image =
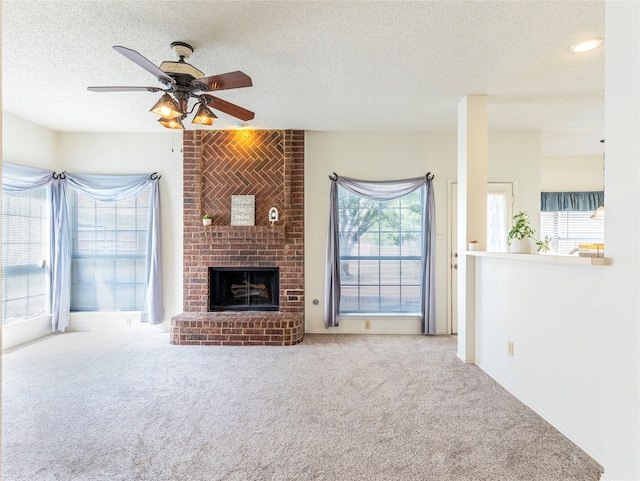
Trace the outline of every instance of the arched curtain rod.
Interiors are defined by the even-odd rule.
[[[53,172],[52,175],[54,179],[62,179],[66,178],[65,172],[62,172],[58,174],[55,172]],[[157,172],[155,172],[149,175],[151,180],[156,180],[161,178],[161,174],[160,176]]]
[[[435,175],[429,172],[426,174],[426,178],[428,181],[432,181],[434,179]],[[333,181],[337,181],[338,179],[338,175],[334,172],[333,171],[333,175],[329,175],[329,179]]]

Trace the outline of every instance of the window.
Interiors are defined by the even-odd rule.
[[[23,191],[2,193],[2,324],[7,324],[18,320],[48,312],[47,301],[48,279],[46,265],[48,243],[47,238],[47,188]]]
[[[552,239],[550,252],[556,254],[568,254],[572,249],[577,248],[579,244],[585,244],[604,243],[604,222],[602,218],[591,218],[592,211],[569,211],[559,212],[555,212],[541,212],[540,225],[540,238],[547,236]]]
[[[487,252],[507,252],[508,226],[508,222],[511,218],[512,210],[512,184],[508,183],[489,183],[487,186]]]
[[[145,256],[147,245],[148,215],[150,200],[150,187],[130,199],[113,202],[106,202],[93,200],[82,194],[74,191],[72,198],[72,220],[71,305],[71,311],[124,310],[141,310],[145,286]]]
[[[417,313],[421,311],[421,284],[420,267],[422,259],[422,198],[420,189],[398,199],[389,201],[370,201],[340,188],[338,192],[341,294],[340,313],[392,313],[396,312]]]

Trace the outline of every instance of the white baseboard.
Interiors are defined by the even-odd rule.
[[[170,320],[167,320],[160,324],[152,325],[140,321],[140,311],[98,311],[96,312],[72,312],[70,315],[69,327],[65,331],[72,332],[114,331],[112,332],[135,330],[150,330],[169,331],[170,327]]]
[[[26,343],[51,334],[52,332],[50,315],[45,315],[19,321],[2,326],[2,349],[6,349]]]
[[[322,328],[324,329],[307,329],[304,334],[361,334],[368,335],[372,334],[379,335],[424,335],[423,333],[414,331],[390,330],[358,330],[352,329],[332,328],[328,329]],[[443,332],[437,332],[435,336],[450,336],[450,334]]]

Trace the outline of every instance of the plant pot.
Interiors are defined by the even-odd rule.
[[[207,226],[212,224],[212,219],[210,218],[203,218],[202,221],[204,226]]]
[[[531,239],[529,238],[522,239],[513,238],[510,245],[510,253],[528,254],[532,253],[531,252]]]

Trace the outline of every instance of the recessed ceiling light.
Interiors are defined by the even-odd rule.
[[[575,44],[570,47],[570,51],[574,53],[580,53],[592,50],[598,47],[604,43],[604,39],[599,37],[595,37],[593,38],[589,38],[579,42]]]

